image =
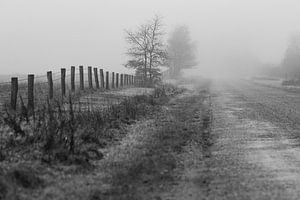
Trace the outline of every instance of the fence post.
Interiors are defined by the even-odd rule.
[[[79,66],[80,78],[80,89],[83,90],[84,90],[84,71],[83,66]]]
[[[129,87],[131,84],[130,74],[129,76],[128,74],[128,83]]]
[[[106,71],[106,89],[109,90],[109,73],[110,72]]]
[[[18,78],[16,77],[12,77],[11,80],[11,109],[16,110],[17,108],[17,102],[18,86]]]
[[[120,76],[120,86],[123,87],[123,83],[124,75],[122,73]]]
[[[132,84],[132,75],[129,75],[129,80],[131,86]]]
[[[132,75],[133,84],[135,87],[135,77],[136,76]]]
[[[74,92],[75,92],[75,66],[71,66],[71,91]]]
[[[116,73],[116,88],[119,88],[119,73]]]
[[[114,88],[115,88],[115,74],[116,73],[112,72],[112,82],[111,87]]]
[[[135,76],[133,75],[132,74],[133,86],[135,86]]]
[[[103,69],[100,69],[100,78],[101,84],[101,88],[104,88],[105,87],[104,82],[104,74]]]
[[[61,68],[61,87],[62,97],[65,97],[66,95],[66,84],[65,80],[66,76],[66,69],[65,68]]]
[[[34,114],[34,76],[33,74],[29,74],[28,77],[28,102],[27,107],[30,115]]]
[[[133,74],[132,77],[132,84],[135,85],[134,76]]]
[[[98,70],[97,68],[94,68],[94,75],[96,88],[97,89],[101,88],[99,86]]]
[[[52,75],[52,71],[48,71],[47,73],[48,87],[48,91],[49,99],[53,99],[53,82]]]
[[[130,80],[130,84],[132,87],[132,75],[129,75]]]
[[[93,89],[92,78],[92,68],[90,65],[88,68],[88,77],[89,89]]]

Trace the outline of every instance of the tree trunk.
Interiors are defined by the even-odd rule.
[[[149,72],[150,84],[152,84],[152,70],[151,72],[152,66],[152,53],[150,53],[149,64]]]
[[[144,65],[144,86],[146,86],[147,80],[147,55],[145,52],[144,57],[145,62]]]

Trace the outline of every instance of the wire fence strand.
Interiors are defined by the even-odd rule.
[[[73,75],[71,68],[65,69],[64,79],[62,76],[62,70],[52,71],[52,75],[53,89],[53,98],[61,101],[65,101],[66,96],[70,95],[74,96],[74,103],[80,102],[80,96],[82,96],[83,103],[87,101],[94,104],[96,100],[99,101],[102,99],[97,97],[92,97],[95,91],[97,91],[94,71],[92,66],[92,76],[90,77],[88,67],[83,67],[83,82],[81,82],[80,76],[81,78],[79,67],[75,67],[75,72]],[[33,87],[32,89],[34,94],[33,94],[35,105],[45,105],[45,103],[49,97],[50,93],[50,87],[47,73],[34,76]],[[18,104],[21,97],[25,104],[30,100],[29,95],[31,89],[29,89],[30,85],[30,76],[15,76],[18,78],[17,97]],[[12,97],[11,95],[12,91],[12,81],[5,81],[0,83],[0,105],[9,102]],[[97,68],[97,75],[100,83],[102,78],[103,78],[106,86],[106,72],[103,77],[101,77],[99,68]],[[110,86],[112,79],[112,74],[113,73],[109,72],[109,80]],[[103,91],[106,89],[101,86],[99,91]],[[92,83],[92,88],[90,88],[90,79],[91,77]],[[81,83],[84,85],[83,91],[80,87]],[[73,90],[72,83],[76,89],[71,91],[71,87]],[[109,71],[107,70],[103,69],[104,72]],[[62,89],[64,84],[65,90]],[[119,88],[121,85],[119,81]],[[114,80],[116,81],[116,76]]]

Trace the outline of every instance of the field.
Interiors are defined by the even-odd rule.
[[[276,88],[278,88],[293,92],[300,92],[300,87],[298,86],[286,85],[282,85],[283,79],[279,79],[275,80],[250,80],[257,84],[259,84],[265,86]]]

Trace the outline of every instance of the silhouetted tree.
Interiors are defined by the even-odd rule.
[[[129,45],[126,53],[131,59],[124,65],[127,67],[136,69],[136,76],[142,77],[144,84],[151,83],[153,82],[153,79],[157,79],[160,75],[158,67],[164,63],[166,55],[163,42],[163,36],[164,34],[162,28],[162,20],[159,16],[155,16],[155,17],[146,23],[138,27],[136,31],[131,31],[125,30],[126,34],[126,40]]]
[[[196,52],[196,47],[195,43],[191,40],[189,31],[187,27],[185,26],[177,26],[171,34],[168,40],[167,53],[167,64],[169,67],[170,75],[171,77],[176,78],[180,75],[180,71],[183,69],[187,69],[197,65]]]

